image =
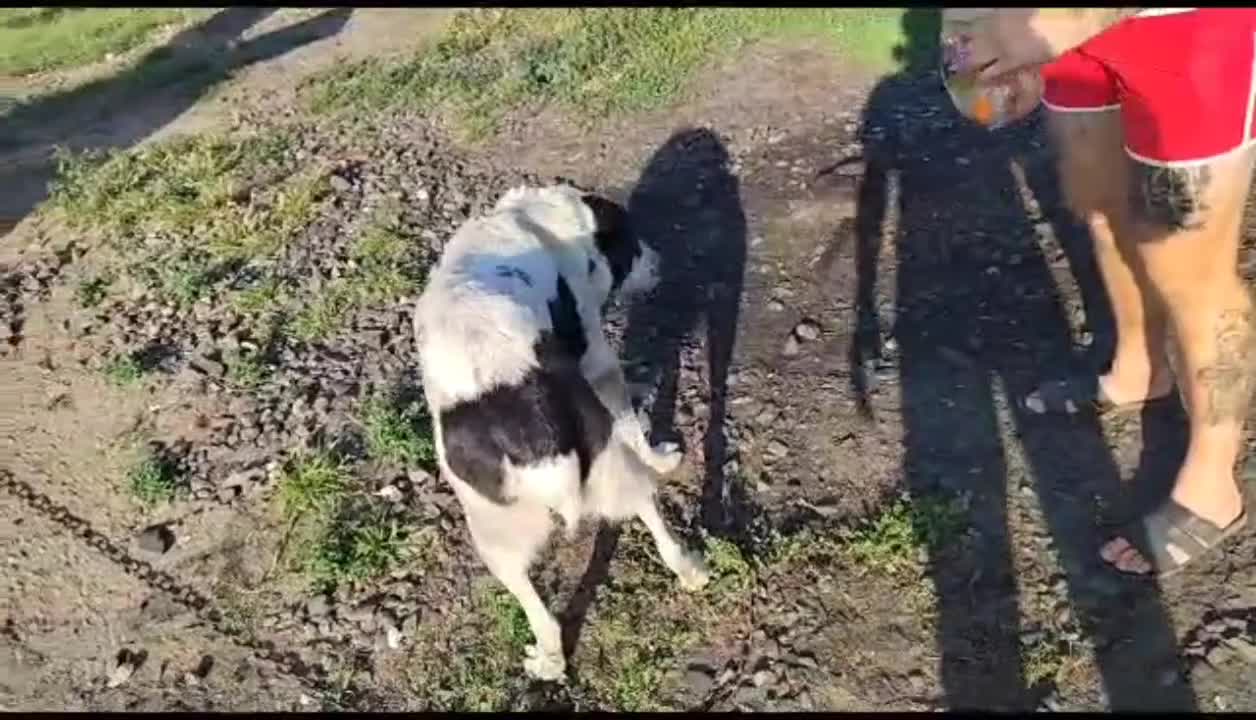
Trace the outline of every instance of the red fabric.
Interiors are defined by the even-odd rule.
[[[1212,158],[1240,148],[1256,138],[1256,82],[1253,65],[1256,60],[1256,8],[1203,8],[1181,13],[1127,19],[1044,67],[1044,102],[1052,109],[1063,111],[1097,110],[1112,106],[1120,107],[1127,151],[1133,155],[1161,163],[1189,162]]]

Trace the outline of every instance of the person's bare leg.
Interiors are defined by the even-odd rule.
[[[1253,364],[1256,359],[1252,299],[1236,268],[1243,210],[1251,183],[1254,152],[1248,149],[1203,165],[1171,168],[1149,166],[1129,161],[1131,211],[1137,236],[1137,272],[1144,275],[1164,303],[1176,335],[1180,376],[1190,421],[1190,440],[1186,458],[1178,474],[1172,494],[1172,500],[1221,529],[1230,525],[1242,513],[1242,498],[1234,476],[1234,465],[1242,446],[1242,431],[1254,385]],[[1126,538],[1116,538],[1103,547],[1103,558],[1126,572],[1148,572],[1151,564],[1130,546]]]
[[[1134,251],[1128,194],[1127,166],[1119,110],[1091,112],[1048,112],[1048,125],[1057,151],[1058,173],[1069,209],[1091,229],[1095,255],[1116,323],[1116,345],[1109,371],[1098,379],[1103,392],[1111,402],[1120,405],[1164,396],[1173,389],[1172,371],[1165,355],[1167,318],[1157,296],[1141,287],[1130,265]]]

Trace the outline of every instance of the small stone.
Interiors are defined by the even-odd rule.
[[[789,452],[789,447],[784,443],[779,440],[772,440],[767,445],[764,452],[765,456],[770,460],[780,460],[787,456]]]
[[[348,192],[352,187],[352,183],[345,178],[339,175],[334,174],[329,177],[329,184],[335,192],[341,193]]]
[[[1218,667],[1226,661],[1233,653],[1227,646],[1221,645],[1217,645],[1209,650],[1205,656],[1205,661],[1210,665],[1214,667]]]
[[[400,647],[403,634],[397,627],[391,625],[385,628],[385,638],[388,649],[396,650]]]
[[[194,676],[199,679],[203,679],[207,677],[212,670],[215,664],[214,658],[209,654],[202,656],[202,657],[197,667],[193,672]]]
[[[782,354],[787,357],[793,357],[799,354],[801,347],[800,342],[797,337],[792,334],[785,340],[782,349]]]
[[[176,539],[172,530],[164,524],[160,524],[149,527],[141,533],[138,539],[138,546],[144,551],[160,555],[166,553],[175,543]]]
[[[419,613],[415,611],[406,616],[402,623],[401,628],[402,634],[407,637],[414,638],[417,632],[420,621]]]
[[[774,682],[776,678],[774,673],[770,670],[764,669],[755,672],[752,676],[752,684],[757,688],[759,688]]]
[[[1225,642],[1237,652],[1246,663],[1256,663],[1256,644],[1251,639],[1244,637],[1228,638]]]
[[[382,488],[374,494],[389,502],[394,503],[398,503],[402,501],[403,497],[402,491],[394,485],[389,485]]]
[[[106,684],[106,688],[116,688],[128,682],[135,670],[134,666],[126,662],[120,662],[109,674]]]
[[[331,610],[331,600],[327,595],[319,594],[307,601],[306,607],[306,611],[310,618],[321,618],[326,616]]]
[[[821,328],[817,323],[811,320],[803,320],[797,324],[793,331],[795,336],[802,341],[813,341],[818,339],[821,334]]]
[[[768,406],[755,416],[754,423],[762,427],[767,427],[773,424],[779,416],[779,411],[776,407]]]
[[[767,303],[767,309],[771,312],[777,313],[782,312],[786,309],[785,305],[781,301],[773,299]]]
[[[715,686],[715,679],[707,668],[690,668],[684,675],[684,684],[693,691],[695,695],[702,697],[707,696]]]
[[[201,355],[195,355],[189,361],[189,366],[195,370],[204,374],[216,377],[221,377],[225,375],[226,371],[226,367],[223,363]]]

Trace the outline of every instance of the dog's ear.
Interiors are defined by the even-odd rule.
[[[609,239],[628,233],[628,213],[623,206],[607,198],[594,194],[584,194],[581,199],[584,203],[593,213],[597,227],[596,235],[600,238],[604,236]]]
[[[639,242],[632,231],[627,210],[622,205],[604,197],[593,194],[586,194],[581,198],[584,203],[593,213],[597,227],[595,234],[595,245],[608,262],[612,274],[613,288],[618,288],[630,272],[634,261],[641,253]]]

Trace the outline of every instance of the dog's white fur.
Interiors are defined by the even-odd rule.
[[[434,425],[440,468],[463,505],[476,549],[490,571],[520,602],[536,639],[524,664],[530,676],[555,680],[566,672],[560,627],[531,584],[527,570],[552,530],[551,511],[561,517],[570,538],[584,516],[616,521],[639,516],[652,535],[662,559],[687,589],[704,586],[709,575],[700,557],[684,550],[663,522],[655,504],[656,478],[677,468],[682,457],[675,445],[651,447],[635,415],[617,358],[603,334],[601,309],[612,289],[612,274],[595,243],[596,219],[577,189],[561,185],[541,188],[523,187],[508,191],[487,215],[469,220],[451,237],[416,306],[415,325],[424,389]],[[476,398],[495,386],[518,384],[538,362],[533,346],[542,332],[551,329],[549,306],[560,272],[573,293],[588,345],[579,369],[610,414],[613,428],[605,449],[593,459],[587,480],[581,483],[579,461],[574,453],[519,468],[505,460],[502,493],[508,504],[494,503],[452,472],[447,463],[439,420],[442,409]],[[642,253],[619,291],[626,295],[649,289],[657,280],[657,255],[643,243]],[[524,271],[527,283],[517,273],[501,272],[503,266]]]

